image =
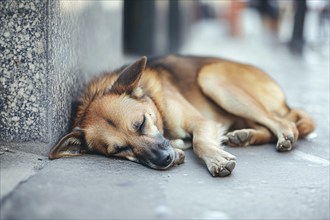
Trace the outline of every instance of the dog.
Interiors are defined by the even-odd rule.
[[[98,153],[106,156],[124,158],[144,165],[154,169],[166,169],[184,162],[184,150],[191,147],[198,158],[204,161],[208,170],[212,176],[218,176],[222,177],[230,175],[236,164],[236,157],[223,149],[224,144],[233,147],[264,144],[277,141],[276,148],[279,152],[291,151],[298,138],[303,138],[315,129],[314,119],[304,111],[291,108],[287,105],[283,91],[266,73],[254,66],[218,58],[190,56],[169,55],[150,59],[143,57],[130,65],[124,66],[113,72],[105,74],[94,79],[88,84],[84,93],[80,99],[72,131],[66,135],[50,150],[49,159],[81,155],[87,153]]]

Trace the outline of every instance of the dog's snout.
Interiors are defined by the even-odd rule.
[[[143,154],[139,154],[139,161],[144,164],[150,167],[157,169],[165,169],[169,168],[174,161],[175,157],[175,152],[172,147],[169,141],[164,138],[160,138],[157,140],[152,144],[147,147],[145,151],[143,151]]]
[[[158,155],[158,159],[159,163],[158,165],[162,167],[166,167],[172,162],[172,158],[170,154],[171,153],[169,153],[166,151],[163,152]]]
[[[158,144],[158,147],[164,149],[169,147],[170,146],[170,142],[168,140],[164,140],[164,141]]]
[[[169,148],[170,147],[170,143],[169,141],[165,139],[160,143],[158,145],[158,149],[156,154],[157,159],[156,160],[158,161],[158,165],[162,167],[167,167],[173,161],[173,157]]]

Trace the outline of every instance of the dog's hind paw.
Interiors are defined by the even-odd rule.
[[[294,137],[293,135],[287,135],[283,134],[282,137],[279,138],[278,141],[276,148],[277,151],[283,152],[292,150],[294,142],[295,142]]]
[[[245,146],[249,145],[250,143],[250,141],[253,136],[252,132],[247,129],[241,129],[243,130],[238,130],[231,132],[229,132],[226,136],[227,138],[225,144],[226,144],[232,147]]]
[[[276,148],[277,151],[284,152],[292,150],[293,147],[298,138],[299,134],[298,130],[295,124],[293,123],[289,123],[287,124],[283,124],[287,126],[285,127],[284,125],[283,127],[279,133],[277,134],[278,140]]]

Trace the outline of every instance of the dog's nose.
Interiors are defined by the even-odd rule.
[[[158,159],[157,159],[159,166],[163,167],[167,167],[172,161],[172,156],[167,151],[163,151],[158,155]]]

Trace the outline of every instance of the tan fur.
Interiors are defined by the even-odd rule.
[[[228,176],[235,167],[235,157],[222,149],[223,144],[234,146],[243,146],[266,143],[277,139],[277,151],[287,151],[291,150],[298,137],[304,137],[316,128],[314,122],[308,114],[301,110],[290,109],[286,103],[284,94],[277,84],[267,75],[258,68],[249,65],[224,60],[216,58],[194,57],[171,55],[154,59],[147,64],[144,57],[130,66],[99,77],[90,82],[81,100],[75,119],[74,130],[59,141],[49,154],[50,159],[81,154],[85,152],[96,152],[109,156],[116,156],[135,161],[156,169],[164,169],[183,162],[184,154],[180,149],[186,148],[190,141],[196,155],[204,161],[210,173],[214,176]]]

